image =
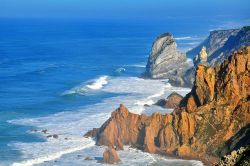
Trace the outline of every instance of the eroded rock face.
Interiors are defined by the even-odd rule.
[[[193,61],[195,66],[199,64],[207,64],[207,60],[208,56],[207,54],[206,47],[203,46],[201,50],[198,55],[197,55]]]
[[[120,160],[118,155],[116,151],[113,147],[108,147],[103,154],[103,158],[101,162],[103,163],[112,164],[116,164],[120,162],[122,160]]]
[[[225,61],[219,65],[214,68],[201,65],[197,66],[195,81],[194,85],[190,94],[188,94],[183,102],[187,100],[187,103],[181,103],[186,106],[187,111],[191,112],[195,110],[199,106],[207,104],[213,101],[217,104],[232,105],[230,106],[234,107],[240,103],[240,101],[249,100],[248,98],[250,94],[250,86],[249,88],[250,82],[249,72],[250,66],[250,60],[249,56],[250,52],[250,47],[242,49],[235,53]]]
[[[219,159],[222,150],[226,152],[224,148],[226,142],[243,128],[249,126],[250,120],[250,68],[250,46],[241,50],[229,57],[230,58],[214,68],[201,65],[197,68],[196,73],[195,84],[191,91],[181,102],[180,109],[176,109],[172,114],[163,115],[159,113],[155,113],[150,116],[133,114],[129,112],[127,108],[123,105],[113,112],[110,119],[105,122],[96,134],[97,142],[98,145],[111,145],[119,149],[123,149],[123,145],[130,145],[151,153],[167,154],[202,160],[203,162],[213,163]],[[244,141],[237,141],[244,145]]]
[[[155,79],[163,78],[168,79],[171,84],[178,86],[183,86],[184,82],[182,77],[185,72],[188,68],[188,64],[187,60],[186,55],[177,50],[177,46],[172,35],[169,33],[165,33],[157,38],[153,44],[151,52],[148,61],[146,69],[146,73],[145,75]]]

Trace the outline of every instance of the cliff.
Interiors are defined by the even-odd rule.
[[[206,39],[199,45],[193,49],[187,52],[187,55],[192,58],[193,58],[194,67],[188,70],[185,74],[184,80],[185,80],[187,86],[192,86],[194,81],[195,70],[198,64],[204,64],[207,66],[213,66],[213,67],[221,63],[226,59],[235,51],[246,46],[250,45],[250,26],[247,26],[240,29],[220,30],[212,31],[207,39]]]
[[[249,129],[250,117],[250,72],[250,46],[233,54],[225,61],[221,64],[214,67],[207,67],[203,65],[199,65],[196,70],[195,82],[191,92],[182,100],[180,106],[171,114],[167,114],[163,115],[159,113],[155,113],[150,116],[133,114],[129,112],[127,108],[121,104],[119,108],[113,112],[111,116],[99,129],[95,129],[86,135],[96,137],[96,145],[111,145],[116,147],[116,149],[123,149],[123,145],[130,145],[138,148],[150,153],[157,153],[165,155],[173,155],[185,158],[199,159],[207,163],[212,163],[216,161],[223,155],[240,145],[244,146],[248,139],[247,135],[236,136],[244,130]],[[230,141],[234,142],[234,145],[227,146]]]
[[[161,79],[159,78],[169,79],[169,82],[174,85],[178,86],[182,86],[184,85],[183,76],[188,67],[188,65],[186,55],[177,50],[177,45],[173,37],[174,36],[169,33],[165,33],[160,36],[154,41],[150,55],[148,59],[148,62],[146,68],[145,76],[155,79]]]
[[[216,52],[216,50],[217,50],[224,47],[225,43],[227,42],[230,37],[234,36],[238,35],[236,34],[241,30],[237,29],[230,29],[228,30],[219,30],[211,31],[208,37],[201,43],[198,46],[187,52],[187,54],[190,58],[194,59],[199,53],[203,47],[205,47],[208,55],[209,56]]]

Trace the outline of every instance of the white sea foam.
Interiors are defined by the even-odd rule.
[[[117,94],[117,96],[106,99],[99,103],[82,107],[77,110],[59,113],[45,117],[11,120],[7,122],[22,125],[33,126],[41,130],[46,129],[48,130],[48,134],[43,137],[48,140],[44,142],[26,143],[19,142],[10,144],[10,146],[21,151],[23,155],[23,161],[14,164],[17,165],[33,165],[35,164],[46,165],[48,161],[58,159],[63,160],[62,156],[70,155],[76,151],[85,151],[84,148],[88,148],[93,145],[93,141],[82,137],[87,131],[93,128],[99,127],[110,117],[110,113],[118,107],[119,103],[123,103],[128,107],[130,111],[139,114],[146,112],[149,114],[156,110],[156,106],[149,107],[145,107],[145,104],[151,105],[157,101],[158,99],[167,97],[171,92],[175,91],[183,95],[184,95],[190,91],[190,89],[173,87],[164,80],[147,80],[135,77],[108,77],[106,76],[98,79],[90,85],[94,87],[100,87],[97,83],[103,86],[97,90],[104,92]],[[49,138],[45,137],[49,134],[57,134],[59,139]],[[86,83],[85,86],[79,85],[78,88],[80,92],[82,88],[86,88]],[[151,157],[150,161],[154,162],[155,156]],[[81,165],[88,165],[83,160]],[[107,83],[104,87],[103,83]],[[96,149],[95,145],[92,149]],[[127,159],[124,156],[124,161]],[[79,93],[76,90],[75,93]]]
[[[115,70],[115,71],[119,73],[126,71],[126,69],[122,67]]]
[[[146,153],[136,149],[131,148],[125,145],[124,150],[120,151],[118,151],[118,154],[122,162],[116,165],[125,166],[142,166],[146,165],[171,166],[203,166],[202,162],[198,161],[190,160],[182,160],[164,157],[159,155]],[[51,161],[41,164],[43,166],[66,166],[70,165],[79,166],[99,166],[103,164],[97,162],[95,159],[99,160],[101,159],[102,154],[105,149],[106,148],[102,146],[100,147],[92,147],[73,153],[67,154],[60,158],[55,161]],[[91,156],[89,157],[94,158],[94,160],[85,160],[83,159],[87,156]]]
[[[127,65],[129,66],[141,68],[145,68],[147,66],[144,64],[133,64],[131,65]]]
[[[95,82],[89,85],[86,86],[89,88],[95,90],[100,89],[109,82],[107,80],[108,76],[103,76],[99,78],[95,81]]]
[[[74,152],[90,147],[95,145],[95,141],[92,140],[90,141],[85,140],[84,144],[80,143],[84,141],[77,142],[77,146],[73,148],[66,148],[65,150],[61,150],[57,152],[52,153],[44,155],[44,156],[32,159],[30,159],[23,161],[19,163],[13,163],[12,166],[31,166],[35,164],[40,164],[45,162],[48,161],[54,160],[59,158],[63,155]],[[32,152],[34,150],[32,149],[28,149]],[[46,148],[48,147],[43,147]],[[61,147],[61,144],[60,145]]]
[[[103,88],[104,85],[108,84],[108,76],[100,76],[99,78],[92,80],[87,81],[71,89],[64,92],[63,93],[62,95],[76,94],[80,94],[85,95],[87,92],[92,91],[98,90],[102,88]]]

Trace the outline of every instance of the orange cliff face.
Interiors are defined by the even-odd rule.
[[[222,63],[214,68],[212,68],[201,65],[197,66],[195,82],[191,92],[181,101],[180,108],[175,110],[172,114],[163,115],[159,113],[155,113],[150,116],[133,114],[129,112],[127,108],[121,104],[119,108],[111,114],[111,118],[104,123],[101,128],[87,134],[97,138],[97,145],[110,145],[114,146],[118,149],[123,149],[123,145],[130,145],[151,153],[155,153],[171,155],[187,158],[198,159],[208,163],[212,163],[218,160],[221,154],[222,149],[226,142],[242,129],[250,123],[250,46],[235,53]]]
[[[213,103],[213,104],[218,105],[225,104],[229,104],[232,108],[237,106],[241,100],[246,100],[250,94],[250,78],[249,74],[250,66],[250,60],[249,55],[250,46],[240,50],[236,53],[231,56],[221,64],[214,68],[208,67],[202,65],[198,65],[196,72],[196,76],[194,86],[190,94],[182,101],[182,105],[185,106],[188,112],[192,112],[196,110],[197,107],[202,106]]]

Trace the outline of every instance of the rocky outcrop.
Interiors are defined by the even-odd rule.
[[[181,95],[175,92],[172,93],[168,96],[166,100],[165,99],[161,99],[156,102],[155,105],[157,105],[165,108],[172,109],[176,109],[178,108],[180,103],[183,98]]]
[[[206,49],[208,56],[212,55],[214,53],[219,49],[224,47],[225,43],[227,42],[230,37],[234,36],[238,35],[236,34],[241,30],[237,29],[231,29],[227,30],[219,30],[211,31],[208,37],[200,44],[198,46],[187,52],[187,55],[191,58],[195,58],[195,56],[199,54],[203,47],[206,47]]]
[[[194,111],[198,107],[209,103],[213,101],[214,103],[219,104],[225,104],[230,101],[230,105],[235,108],[240,102],[245,100],[242,99],[248,100],[248,96],[250,95],[250,86],[249,88],[250,82],[249,72],[250,66],[250,60],[249,56],[250,52],[249,47],[242,49],[226,60],[221,64],[215,67],[216,68],[209,67],[202,65],[198,65],[196,72],[195,82],[190,94],[186,97],[182,104],[185,105],[188,112]]]
[[[179,156],[185,158],[189,158],[201,160],[208,163],[213,163],[218,160],[222,153],[229,153],[224,148],[229,141],[243,129],[249,127],[250,119],[250,57],[250,46],[235,53],[220,65],[214,67],[207,67],[203,65],[199,65],[196,72],[195,82],[191,92],[181,101],[180,108],[176,109],[173,113],[163,115],[159,113],[154,113],[150,116],[133,114],[129,112],[127,108],[121,104],[119,108],[111,114],[111,118],[106,121],[98,130],[95,136],[97,141],[97,145],[110,145],[114,146],[118,149],[123,149],[123,145],[130,145],[138,148],[150,153],[155,153],[173,155]],[[237,136],[235,139],[244,146],[244,143]]]
[[[207,59],[208,55],[207,54],[206,47],[203,46],[200,52],[195,58],[193,61],[195,66],[197,66],[199,64],[205,64],[206,66],[207,62]]]
[[[204,41],[199,45],[193,49],[187,52],[187,55],[191,58],[193,58],[194,67],[188,70],[185,74],[184,80],[187,86],[193,85],[195,74],[195,72],[197,65],[202,64],[213,67],[221,63],[225,60],[235,51],[246,46],[250,46],[250,26],[247,26],[240,29],[220,30],[212,31],[207,39]]]
[[[105,150],[103,154],[103,158],[101,162],[103,163],[110,164],[116,164],[120,162],[122,160],[120,160],[118,155],[116,151],[113,147],[109,146],[111,147],[109,147]]]
[[[181,95],[175,92],[171,93],[167,98],[166,103],[164,107],[167,108],[177,109],[178,108],[180,103],[183,98]]]
[[[187,59],[185,54],[177,50],[177,46],[172,34],[168,33],[165,33],[158,37],[153,44],[152,48],[148,61],[146,69],[145,76],[155,79],[161,79],[159,78],[169,79],[169,82],[174,85],[179,86],[183,86],[184,84],[183,75],[188,68],[188,64]]]

